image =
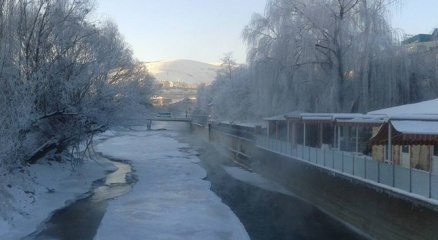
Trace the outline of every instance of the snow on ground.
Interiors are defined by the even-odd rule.
[[[273,181],[267,179],[254,172],[250,172],[239,167],[233,167],[223,166],[224,170],[231,176],[235,179],[246,183],[251,185],[268,191],[281,193],[287,195],[291,196],[296,197],[294,194],[281,185]]]
[[[206,171],[198,164],[200,160],[195,156],[195,152],[186,145],[175,140],[176,132],[160,131],[138,131],[132,130],[117,134],[120,136],[111,138],[97,146],[97,150],[107,156],[118,159],[122,159],[131,161],[138,179],[131,193],[109,202],[108,208],[95,239],[164,239],[168,240],[177,239],[250,239],[241,223],[228,206],[221,202],[221,199],[210,190],[210,182],[203,180],[206,176]]]
[[[1,175],[0,180],[2,184],[0,188],[0,239],[19,239],[37,230],[38,226],[51,215],[52,212],[63,207],[69,203],[82,196],[90,190],[92,183],[96,180],[104,177],[106,172],[112,169],[112,165],[109,161],[101,159],[97,161],[91,161],[85,160],[82,165],[77,166],[73,169],[70,163],[64,163],[41,161],[40,163],[19,169],[12,174],[10,173]]]

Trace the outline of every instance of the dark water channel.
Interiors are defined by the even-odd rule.
[[[208,172],[207,180],[212,183],[212,190],[221,198],[223,202],[229,206],[241,221],[252,240],[290,240],[337,239],[335,240],[367,239],[344,224],[325,213],[316,207],[302,200],[290,196],[275,192],[264,190],[233,178],[222,167],[228,165],[234,166],[232,162],[226,158],[220,156],[213,147],[194,141],[193,137],[189,138],[186,137],[181,140],[189,142],[195,146],[199,146],[197,150],[200,154],[203,166]]]
[[[61,240],[84,240],[93,239],[96,234],[101,221],[105,213],[108,202],[110,200],[128,193],[132,188],[134,182],[132,177],[129,177],[132,171],[130,164],[117,161],[112,161],[117,170],[109,174],[103,179],[94,182],[91,194],[87,197],[77,201],[66,207],[55,212],[42,226],[39,231],[34,233],[25,239],[44,240],[52,239]]]

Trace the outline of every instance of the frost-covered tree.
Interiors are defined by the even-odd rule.
[[[369,91],[364,91],[357,95],[356,90],[361,84],[366,87],[369,77],[365,77],[369,71],[369,61],[373,58],[393,47],[393,37],[390,29],[385,19],[387,1],[381,0],[314,0],[310,1],[298,0],[272,0],[267,3],[265,16],[255,15],[244,31],[244,37],[250,47],[249,54],[249,62],[259,70],[261,64],[266,66],[272,75],[272,89],[270,95],[274,100],[268,108],[274,107],[284,100],[291,100],[297,104],[297,108],[304,110],[341,111],[349,111],[358,110],[358,100],[352,96],[360,96],[363,101],[367,101]],[[295,99],[288,99],[286,96],[291,94],[296,95]],[[360,108],[368,108],[366,104],[362,104]],[[277,89],[285,89],[283,93]]]
[[[74,145],[97,132],[102,130],[115,121],[117,113],[128,106],[146,106],[155,86],[154,80],[142,66],[132,56],[132,52],[125,44],[115,25],[109,22],[100,23],[92,22],[90,15],[93,7],[89,0],[0,0],[0,108],[2,112],[0,119],[0,143],[2,147],[0,154],[0,163],[34,162],[49,153],[61,153],[70,146]]]
[[[198,91],[198,108],[201,112],[210,114],[212,118],[219,120],[241,120],[247,118],[253,117],[250,100],[250,78],[248,69],[244,66],[240,66],[236,63],[231,54],[225,54],[225,56],[222,60],[221,67],[217,72],[216,80],[210,86],[201,86]]]
[[[235,108],[227,111],[221,107],[227,105],[234,96],[232,92],[236,86],[245,90],[235,107],[240,106],[239,102],[244,103],[247,116],[263,117],[291,111],[326,112],[365,112],[379,108],[437,97],[437,48],[411,48],[401,44],[397,33],[392,30],[387,20],[388,8],[400,1],[388,0],[268,0],[264,14],[254,14],[250,22],[243,30],[243,37],[248,46],[247,65],[245,69],[245,81],[230,78],[233,86],[219,75],[217,81],[210,87],[206,87],[209,97],[211,111],[225,118],[235,119],[236,115],[231,113]]]

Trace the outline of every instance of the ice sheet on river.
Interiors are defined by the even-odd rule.
[[[210,191],[210,182],[203,180],[206,176],[206,171],[197,164],[199,160],[186,144],[179,143],[174,137],[175,133],[161,132],[128,131],[123,133],[119,132],[112,138],[97,146],[98,151],[109,157],[131,161],[139,180],[135,185],[132,192],[128,194],[110,202],[95,239],[198,239],[202,240],[209,239],[250,239],[243,226],[228,206],[222,203],[220,198]]]

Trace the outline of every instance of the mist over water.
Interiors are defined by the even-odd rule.
[[[212,185],[211,190],[217,194],[233,211],[244,225],[252,240],[277,239],[291,239],[295,240],[318,239],[367,239],[339,221],[323,212],[316,207],[300,199],[281,193],[275,191],[276,189],[269,191],[245,182],[235,179],[224,170],[224,167],[241,167],[222,155],[216,150],[217,144],[213,142],[208,144],[203,142],[195,136],[186,132],[180,132],[180,141],[187,142],[200,154],[201,164],[207,171],[207,176],[206,180],[211,182]],[[178,131],[178,128],[170,127],[171,128]]]

